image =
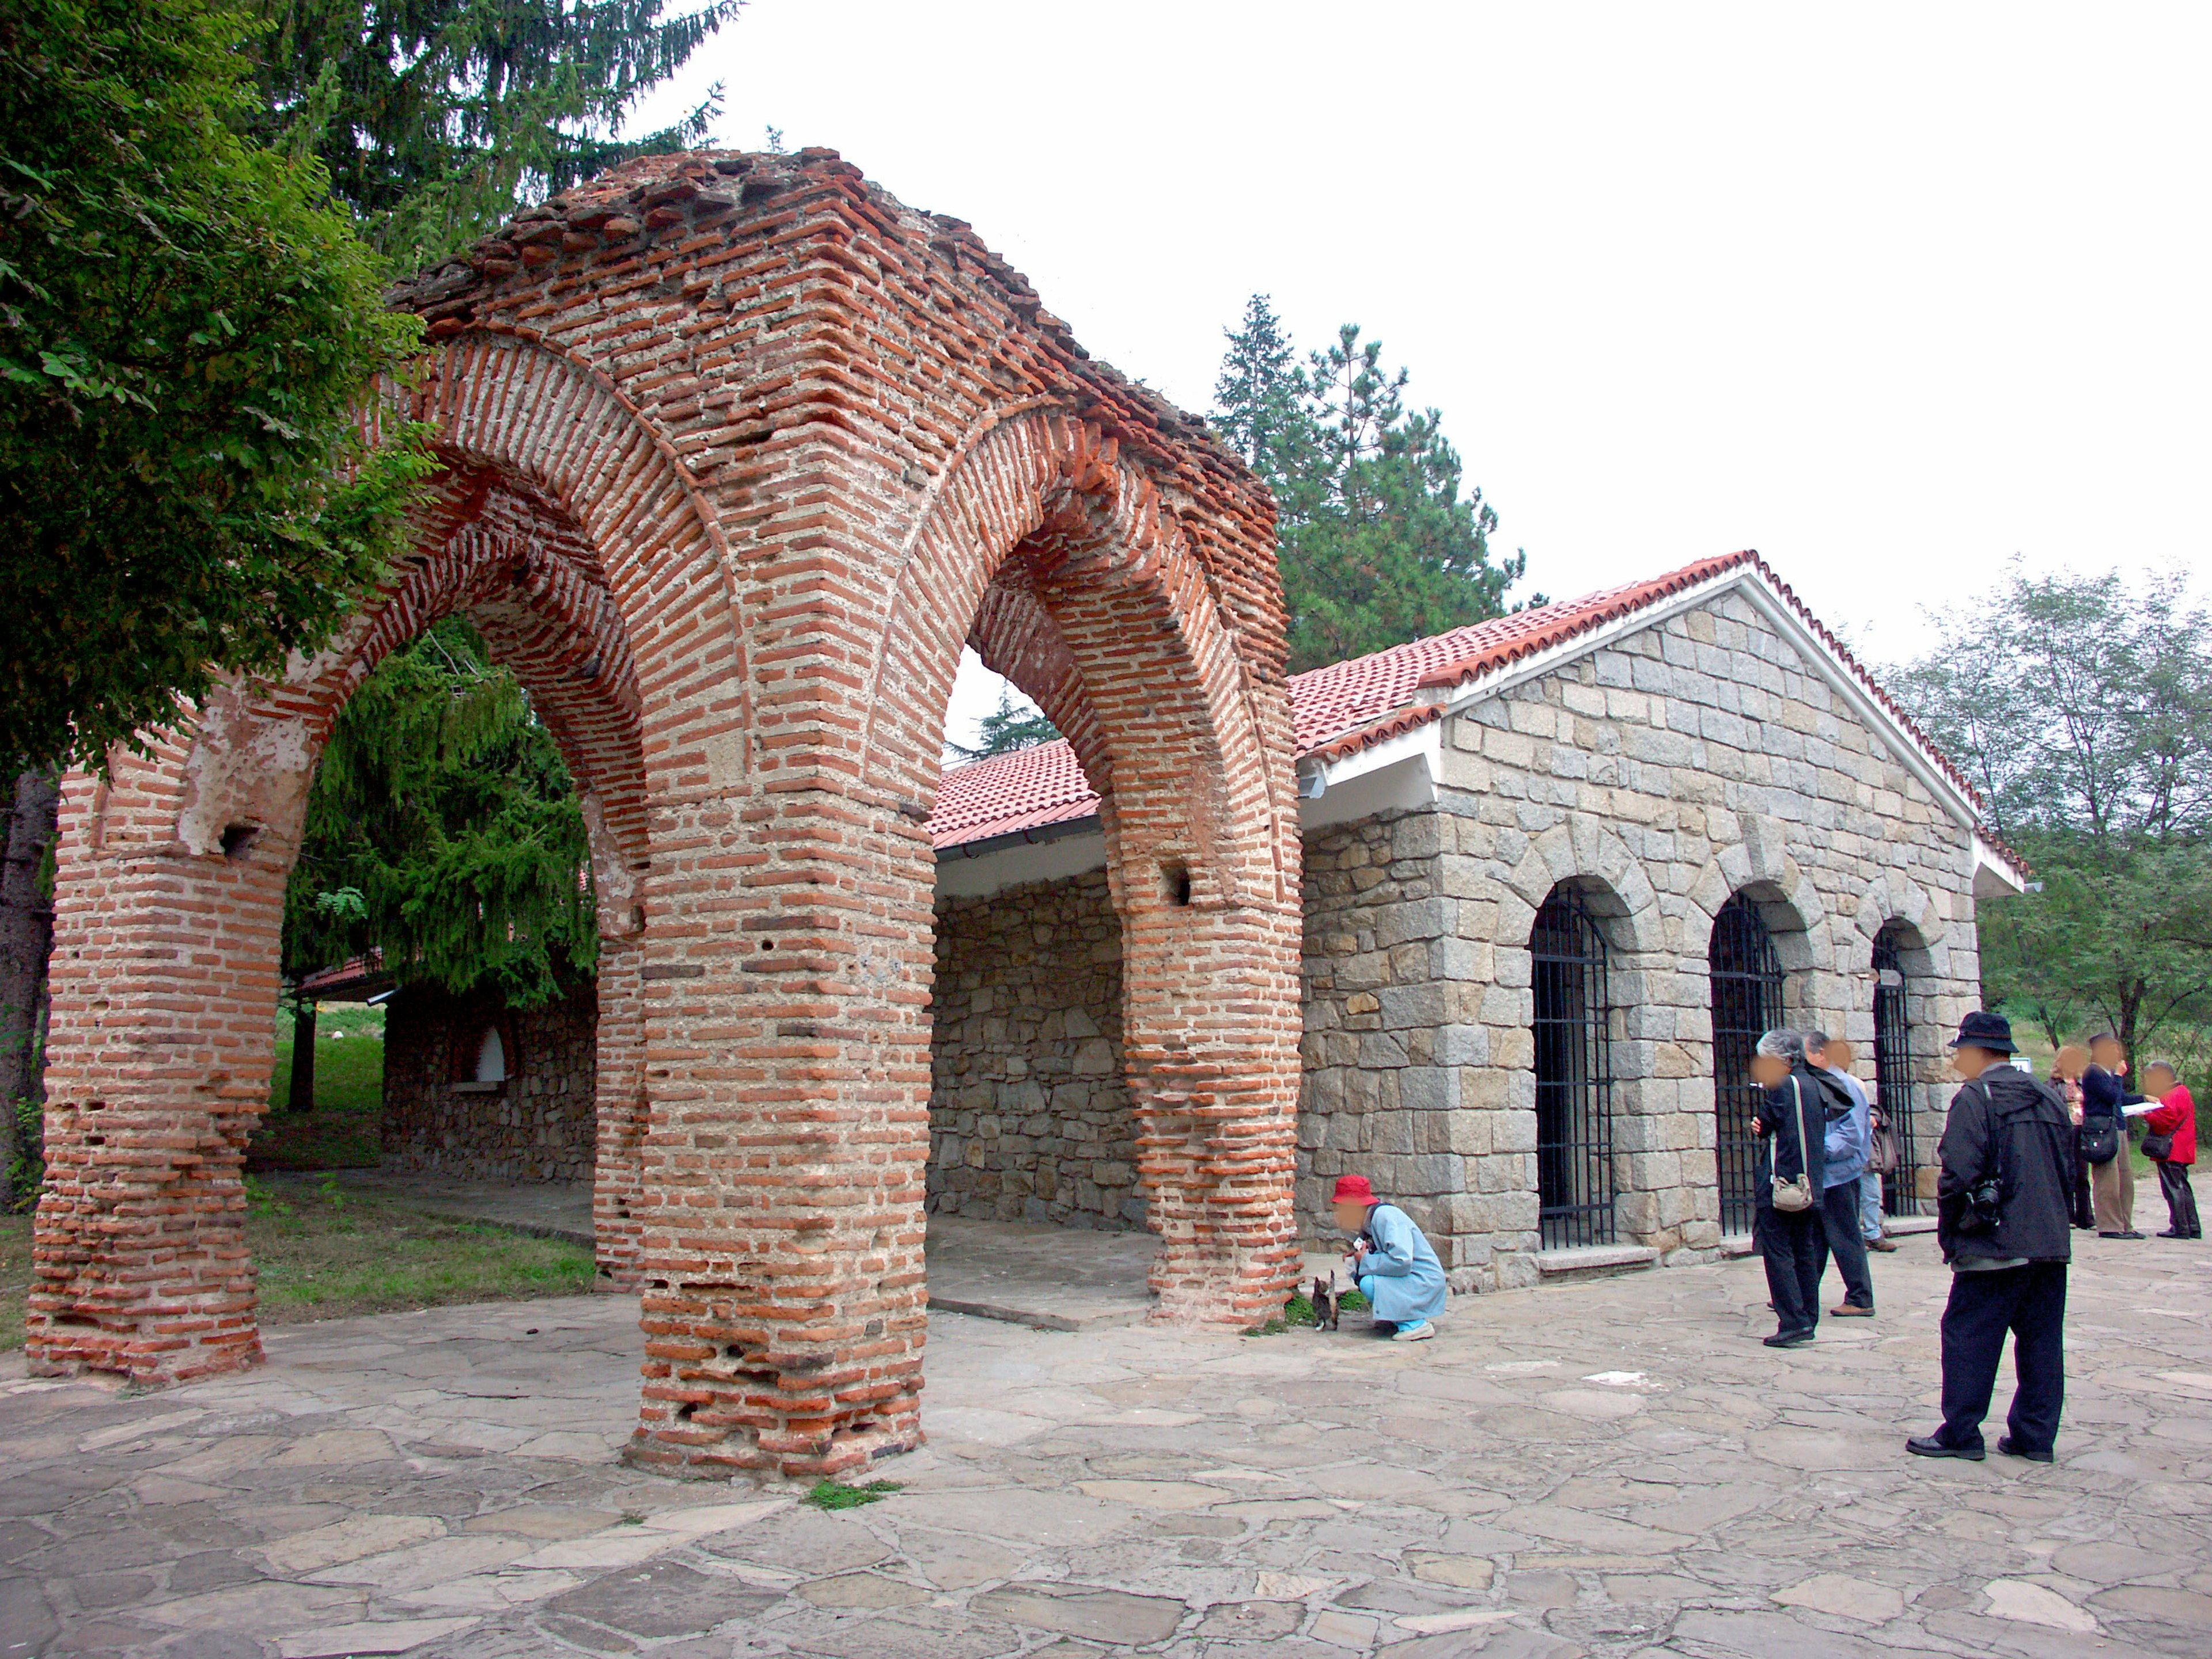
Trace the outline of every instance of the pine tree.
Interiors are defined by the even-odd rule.
[[[403,981],[430,981],[458,994],[492,989],[514,1006],[541,1006],[592,973],[598,951],[586,834],[567,765],[512,674],[490,664],[483,640],[458,617],[447,619],[380,665],[338,716],[314,781],[302,850],[287,896],[283,953],[289,978],[380,948],[386,969]]]
[[[947,742],[945,748],[966,764],[1059,740],[1060,734],[1048,717],[1024,699],[1018,702],[1011,689],[1002,685],[995,710],[978,721],[978,744],[971,747]]]
[[[1506,589],[1525,573],[1525,555],[1492,561],[1488,539],[1498,520],[1479,489],[1465,490],[1463,463],[1442,433],[1439,410],[1408,414],[1402,404],[1408,372],[1384,370],[1381,343],[1362,340],[1358,326],[1344,325],[1334,343],[1296,367],[1290,342],[1263,295],[1255,295],[1231,342],[1218,387],[1215,423],[1276,495],[1279,556],[1290,612],[1290,668],[1298,672],[1504,614]]]
[[[370,241],[404,268],[430,263],[489,233],[520,204],[551,195],[627,156],[688,147],[701,143],[719,103],[720,87],[668,129],[629,142],[611,136],[644,94],[672,76],[738,9],[739,0],[713,0],[673,9],[662,0],[255,0],[271,27],[260,49],[261,129],[269,138],[323,161],[336,193],[354,208]]]

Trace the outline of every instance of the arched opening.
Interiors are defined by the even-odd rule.
[[[1732,895],[1716,916],[1708,945],[1716,1109],[1716,1148],[1723,1233],[1748,1233],[1754,1219],[1756,1146],[1748,1127],[1759,1103],[1760,1091],[1750,1077],[1750,1062],[1759,1036],[1784,1023],[1785,975],[1772,933],[1757,905],[1746,892]]]
[[[1547,1250],[1616,1243],[1615,1182],[1613,1158],[1613,1011],[1608,988],[1607,942],[1583,888],[1565,882],[1554,887],[1536,915],[1530,938],[1533,999],[1532,1030],[1537,1121],[1536,1152],[1540,1241]]]
[[[1920,1213],[1915,1173],[1920,1165],[1915,1145],[1913,1071],[1908,960],[1918,941],[1903,925],[1892,921],[1882,927],[1872,944],[1871,965],[1874,975],[1875,1057],[1878,1101],[1899,1152],[1899,1168],[1883,1177],[1883,1206],[1886,1213],[1903,1216]]]

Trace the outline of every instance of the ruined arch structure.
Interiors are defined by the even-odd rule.
[[[428,422],[447,470],[417,516],[416,550],[336,643],[272,685],[238,685],[67,794],[54,971],[48,1183],[40,1210],[29,1356],[41,1370],[100,1370],[159,1383],[249,1364],[258,1353],[239,1164],[269,1084],[281,902],[315,761],[336,711],[378,659],[440,615],[465,610],[521,676],[572,763],[592,830],[602,929],[598,1215],[602,1271],[642,1291],[645,1364],[635,1462],[689,1474],[833,1472],[918,1442],[925,1299],[921,1199],[927,1143],[933,857],[927,835],[944,713],[961,646],[969,643],[1048,710],[1100,793],[1126,957],[1127,1065],[1158,1256],[1159,1317],[1244,1327],[1278,1302],[1297,1263],[1290,1191],[1298,1067],[1299,856],[1271,503],[1202,425],[1096,362],[963,223],[904,209],[828,150],[788,157],[700,154],[635,162],[538,209],[401,295],[428,325],[425,374],[393,412]]]

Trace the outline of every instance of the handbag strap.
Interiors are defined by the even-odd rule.
[[[1801,1179],[1805,1182],[1809,1192],[1809,1151],[1805,1136],[1805,1115],[1802,1109],[1802,1086],[1796,1075],[1793,1073],[1790,1079],[1796,1110],[1795,1114],[1801,1151]]]

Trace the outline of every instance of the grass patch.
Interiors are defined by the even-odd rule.
[[[885,1480],[878,1480],[862,1486],[845,1486],[825,1478],[817,1481],[801,1500],[825,1510],[836,1511],[851,1509],[877,1501],[901,1490],[902,1484]]]
[[[1347,1289],[1339,1294],[1339,1306],[1341,1312],[1371,1312],[1371,1304],[1364,1294],[1355,1289]]]
[[[1306,1294],[1300,1292],[1290,1296],[1284,1307],[1280,1320],[1286,1327],[1315,1326],[1317,1322],[1314,1304]]]
[[[24,1346],[24,1322],[31,1268],[32,1216],[28,1213],[0,1212],[0,1352],[14,1352]]]
[[[268,1327],[472,1302],[525,1299],[590,1293],[596,1273],[591,1251],[570,1243],[514,1234],[497,1228],[437,1219],[392,1204],[336,1190],[335,1183],[268,1183],[249,1177],[246,1242],[258,1271],[259,1318]],[[12,1352],[23,1345],[25,1305],[30,1272],[30,1215],[0,1215],[0,1352]]]
[[[269,1110],[257,1127],[246,1154],[248,1171],[302,1171],[378,1166],[381,1153],[384,1009],[325,1005],[319,1018],[316,1054],[315,1100],[311,1110],[293,1112],[289,1101],[294,1026],[289,1012],[279,1016]]]
[[[248,1180],[247,1244],[259,1271],[260,1317],[273,1325],[483,1301],[521,1299],[589,1293],[596,1268],[591,1250],[570,1243],[519,1235],[497,1227],[432,1218],[387,1201],[339,1190],[334,1179],[314,1184]]]

